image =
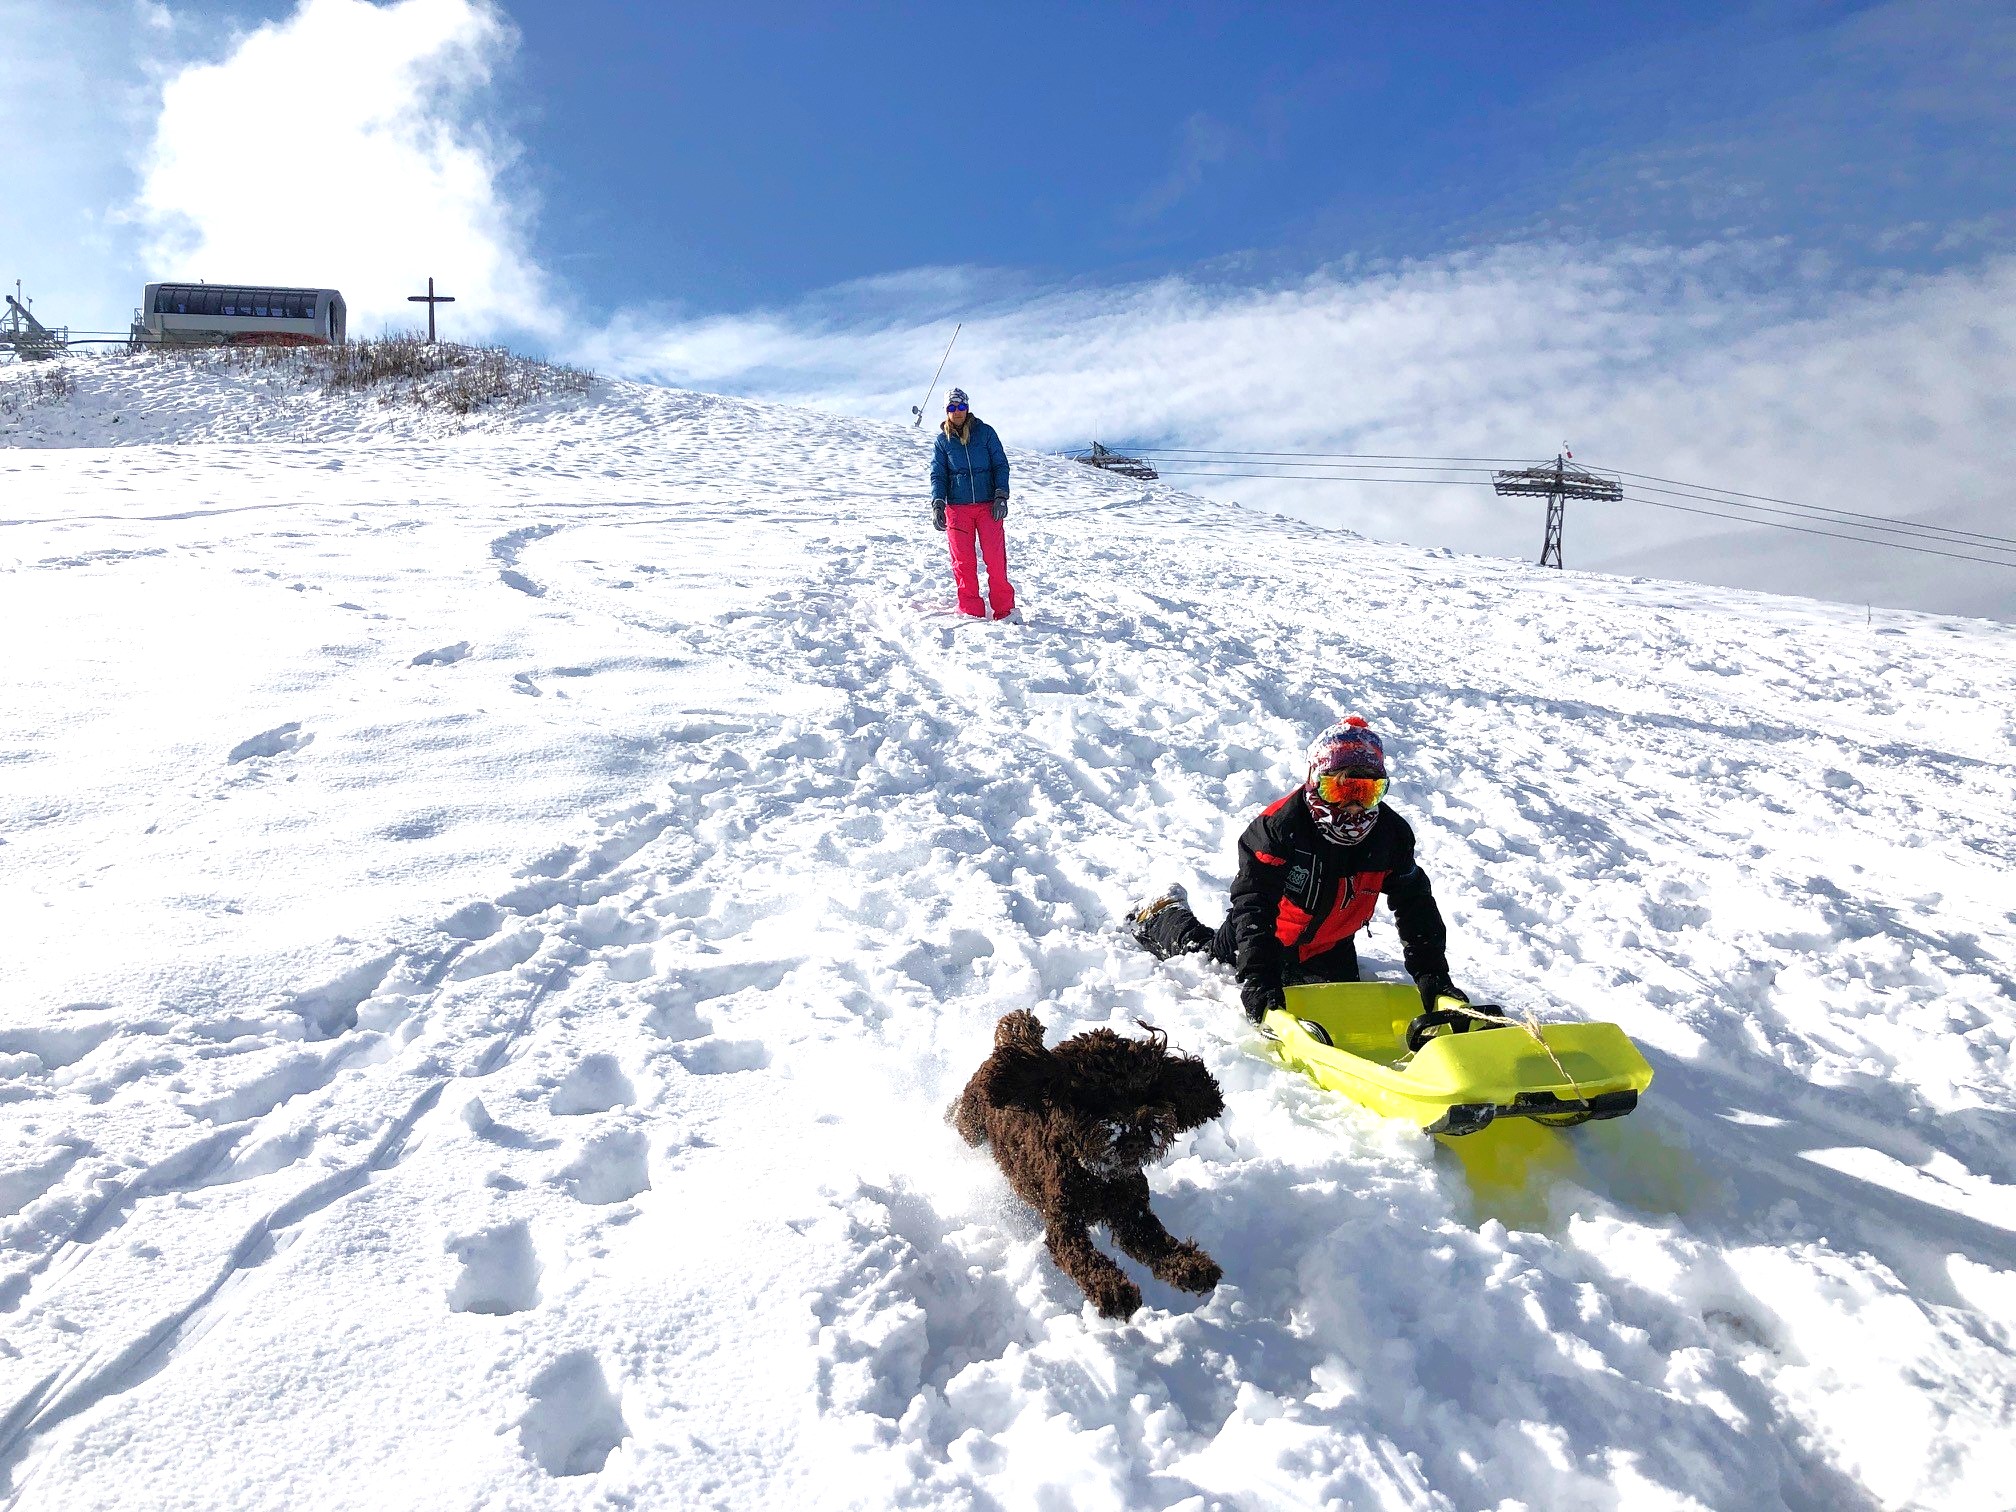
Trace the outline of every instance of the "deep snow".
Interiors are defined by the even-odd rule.
[[[958,623],[921,486],[929,433],[627,384],[473,425],[208,363],[74,362],[75,394],[9,421],[0,498],[0,1474],[9,1507],[828,1506],[1794,1508],[2011,1506],[2016,1431],[2016,1006],[2016,660],[2008,627],[1540,569],[1363,541],[1019,453],[1010,537],[1026,625]],[[1355,709],[1382,730],[1451,929],[1459,982],[1542,1016],[1615,1018],[1647,1049],[1658,1077],[1639,1113],[1549,1140],[1522,1174],[1345,1105],[1272,1066],[1217,967],[1150,962],[1114,926],[1130,900],[1180,878],[1208,916],[1222,905],[1234,837],[1322,723]],[[1229,1109],[1154,1172],[1158,1212],[1225,1265],[1226,1284],[1202,1302],[1156,1285],[1134,1321],[1101,1322],[1047,1261],[1034,1220],[940,1119],[1004,1011],[1026,1006],[1056,1033],[1150,1019],[1221,1077]],[[1366,955],[1398,973],[1384,913]]]

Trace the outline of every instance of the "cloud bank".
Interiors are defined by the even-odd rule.
[[[956,319],[966,321],[947,372],[1014,443],[1040,447],[1134,443],[1256,450],[1546,457],[1566,438],[1580,458],[1868,513],[1974,517],[1985,501],[2006,499],[2016,421],[2016,258],[1850,291],[1834,273],[1773,245],[1579,247],[1546,242],[1371,268],[1342,265],[1268,288],[1192,277],[1101,288],[1005,289],[984,270],[940,270],[841,289],[791,309],[688,322],[627,314],[586,345],[585,356],[606,369],[688,386],[749,392],[844,412],[901,419],[918,400]],[[1488,490],[1218,478],[1188,481],[1201,491],[1384,537],[1514,556],[1537,552],[1541,514],[1531,502],[1498,501]],[[1691,558],[1683,542],[1728,529],[1713,521],[1627,504],[1571,516],[1571,563],[1621,557],[1708,579],[1731,548]],[[1868,551],[1859,597],[1923,604],[1928,567],[1939,585],[1967,575],[1966,613],[2016,608],[2016,573]],[[1784,591],[1823,591],[1786,562],[1785,537],[1770,548]],[[1837,547],[1808,542],[1816,566]]]
[[[384,6],[360,0],[304,0],[289,18],[243,35],[221,60],[188,66],[165,83],[133,213],[148,232],[144,253],[151,277],[332,285],[344,289],[355,332],[419,324],[408,298],[433,274],[459,302],[442,313],[450,329],[466,336],[552,329],[548,282],[529,253],[530,212],[503,182],[516,154],[510,139],[481,125],[494,79],[515,44],[514,30],[488,0],[403,0]]]

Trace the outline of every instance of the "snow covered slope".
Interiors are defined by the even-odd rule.
[[[628,385],[468,428],[364,400],[274,395],[232,370],[78,363],[70,399],[20,411],[0,490],[0,1485],[10,1507],[1875,1507],[2006,1507],[2016,1480],[2016,1005],[2016,661],[2008,628],[1595,577],[1375,544],[1018,454],[1011,538],[1027,625],[956,622],[915,431]],[[1129,901],[1173,878],[1218,910],[1239,826],[1291,782],[1307,736],[1351,709],[1380,727],[1450,925],[1459,982],[1544,1016],[1615,1018],[1648,1050],[1658,1077],[1639,1113],[1554,1138],[1513,1172],[1332,1099],[1271,1065],[1219,968],[1150,962],[1114,928]],[[1227,1282],[1201,1302],[1146,1281],[1149,1307],[1124,1325],[1090,1316],[992,1167],[940,1118],[1006,1010],[1027,1007],[1054,1033],[1152,1020],[1222,1079],[1229,1108],[1152,1174],[1160,1213],[1222,1261]],[[1396,974],[1398,947],[1382,914],[1366,956]]]

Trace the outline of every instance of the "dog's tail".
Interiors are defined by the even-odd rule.
[[[1039,1020],[1027,1010],[1017,1010],[1002,1016],[997,1023],[994,1040],[997,1049],[1013,1046],[1033,1051],[1042,1049],[1044,1040],[1044,1032]]]

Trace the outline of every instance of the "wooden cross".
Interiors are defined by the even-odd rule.
[[[428,277],[428,294],[408,296],[409,302],[422,302],[428,305],[428,342],[433,345],[436,340],[435,306],[440,303],[455,302],[454,297],[437,295],[434,291],[434,278]]]

